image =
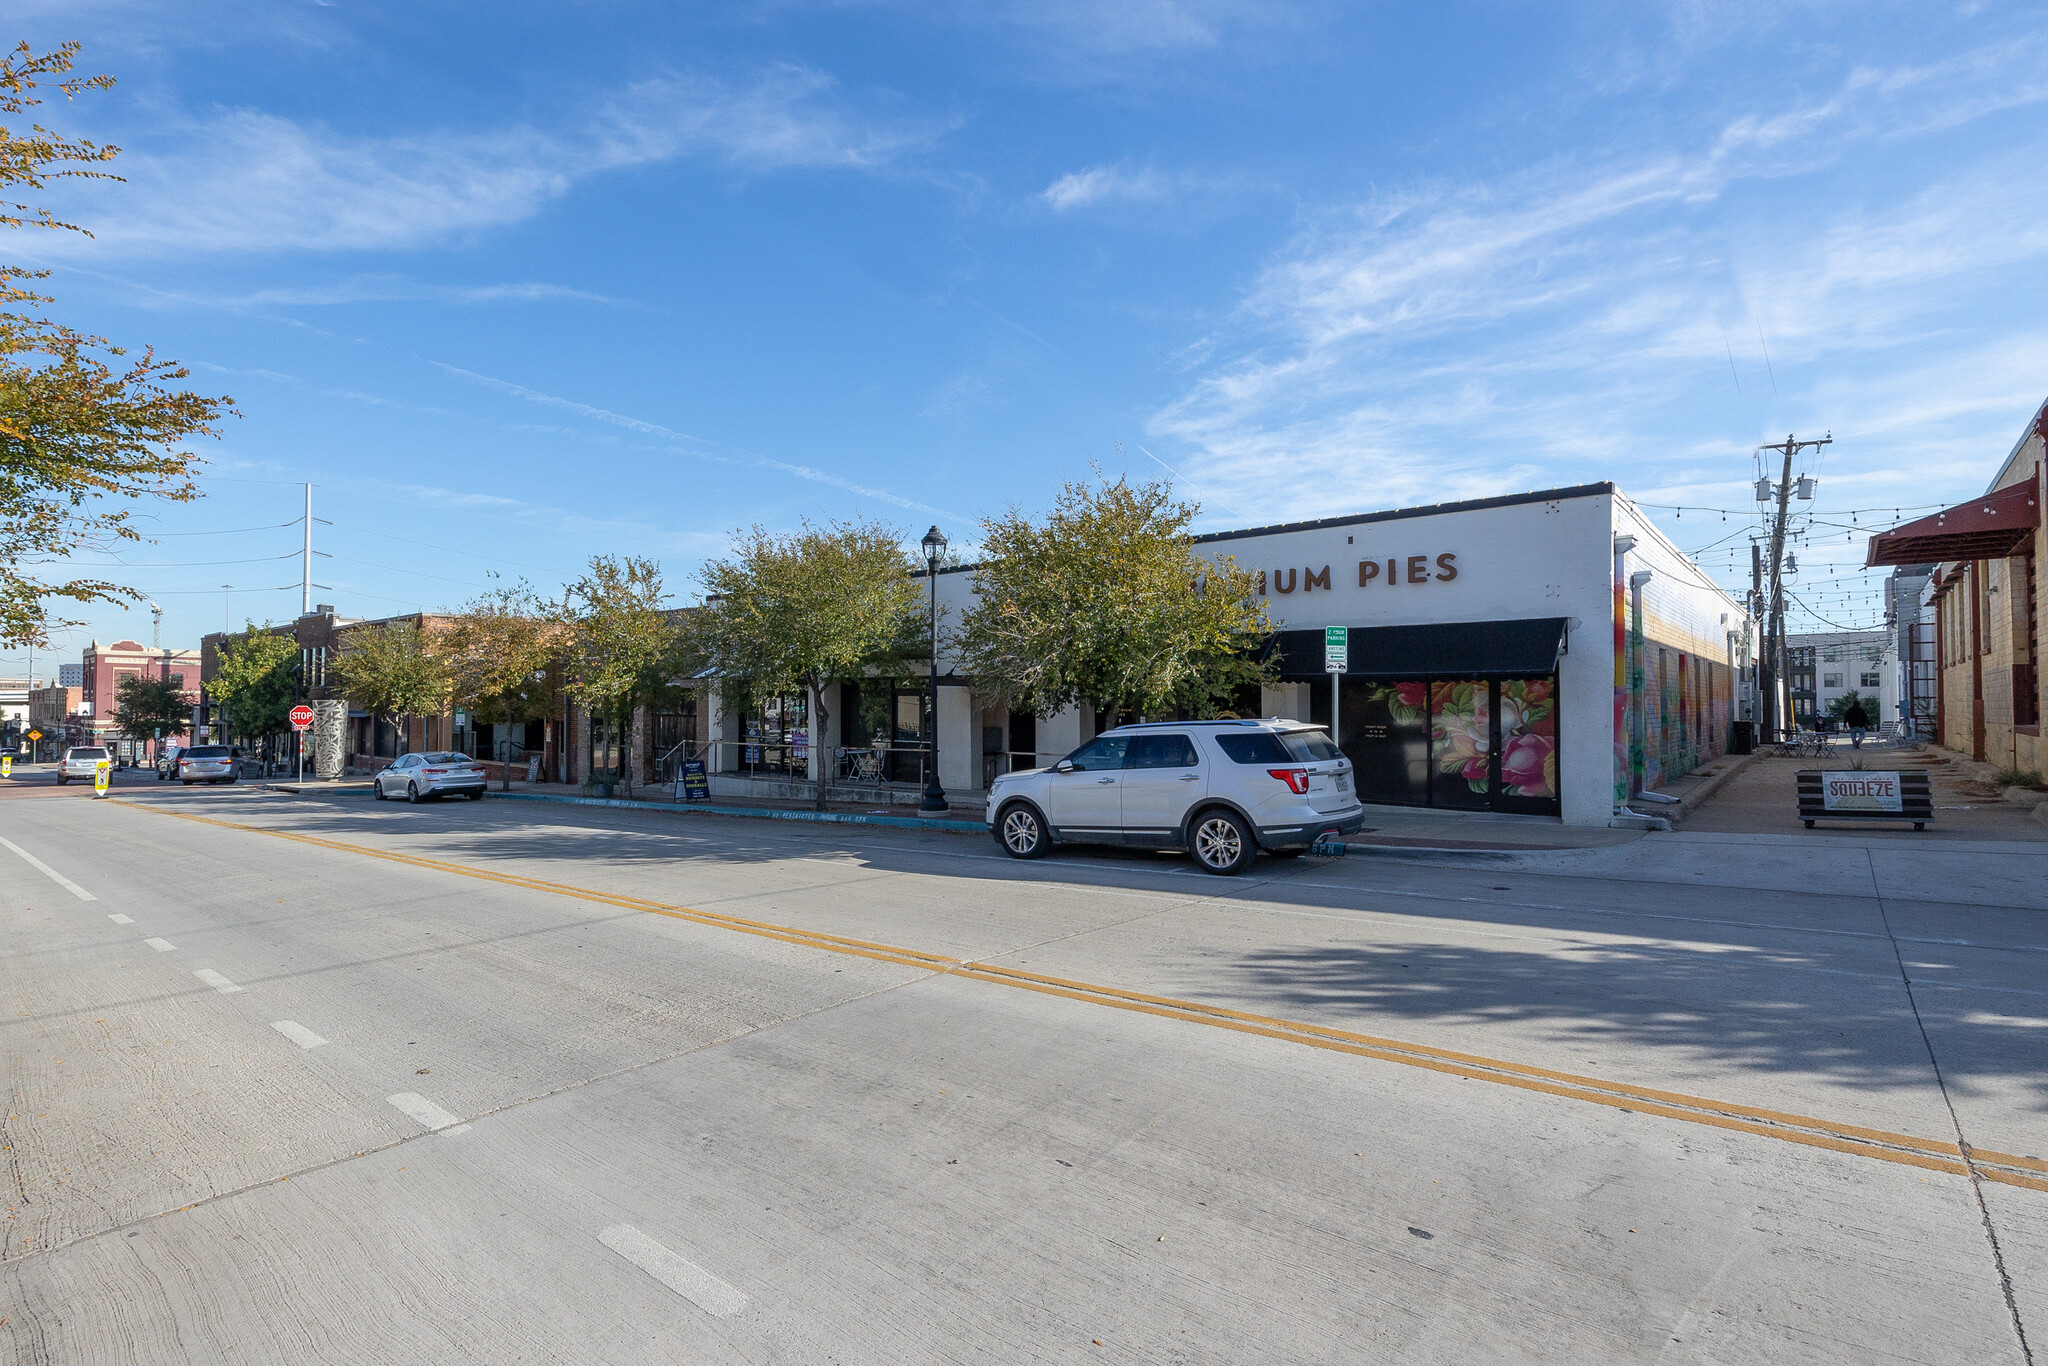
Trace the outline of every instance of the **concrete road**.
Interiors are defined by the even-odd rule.
[[[108,800],[24,783],[0,793],[0,1062],[7,1186],[0,1240],[0,1358],[10,1362],[1325,1362],[2022,1362],[2048,1307],[2048,849],[1994,844],[1908,845],[1677,833],[1614,849],[1448,862],[1263,860],[1245,879],[1213,880],[1164,857],[1084,851],[1020,865],[978,838],[488,802],[416,807],[131,782]]]

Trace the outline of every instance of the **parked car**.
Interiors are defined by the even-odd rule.
[[[58,781],[61,786],[74,778],[90,781],[94,779],[96,767],[103,762],[110,762],[108,749],[103,746],[75,746],[66,749],[58,769]]]
[[[159,749],[154,764],[156,776],[159,781],[169,780],[177,776],[177,759],[183,751],[176,745],[166,745]]]
[[[198,745],[180,751],[177,759],[176,776],[185,786],[197,782],[220,783],[234,783],[238,776],[238,753],[226,745]]]
[[[375,800],[388,800],[395,793],[402,793],[406,800],[414,803],[458,794],[478,801],[484,796],[488,781],[485,767],[464,754],[453,752],[432,752],[403,755],[376,775],[372,783]]]
[[[997,776],[989,792],[988,829],[1005,851],[1021,860],[1040,857],[1056,842],[1084,842],[1186,850],[1205,871],[1229,876],[1246,869],[1261,848],[1278,856],[1298,855],[1321,836],[1353,833],[1364,823],[1350,762],[1332,741],[1326,729],[1288,720],[1230,720],[1143,724],[1113,728],[1047,768]]]

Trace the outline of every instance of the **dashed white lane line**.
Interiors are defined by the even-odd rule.
[[[458,1117],[417,1093],[404,1092],[387,1097],[387,1102],[429,1130],[450,1135],[466,1131],[471,1126],[460,1121]]]
[[[195,971],[194,975],[207,985],[222,993],[232,993],[242,991],[241,987],[214,970],[203,968]]]
[[[598,1237],[603,1244],[706,1312],[721,1317],[738,1313],[748,1305],[748,1297],[734,1287],[631,1226],[619,1225],[605,1228]]]
[[[157,937],[152,937],[143,941],[158,952],[168,952],[175,951],[176,946],[164,939]]]
[[[108,917],[112,922],[122,925],[127,925],[135,923],[131,917],[118,913],[111,913]]]
[[[310,1050],[327,1044],[329,1041],[294,1021],[288,1020],[272,1021],[273,1028],[303,1049]]]
[[[96,896],[55,870],[35,856],[7,839],[0,837],[0,843],[38,870],[83,901],[95,901]]]

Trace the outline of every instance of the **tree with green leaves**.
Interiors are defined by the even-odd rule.
[[[201,496],[191,474],[197,458],[174,445],[196,435],[218,435],[216,424],[233,403],[175,387],[190,372],[149,352],[128,360],[124,349],[23,310],[52,302],[27,286],[49,272],[0,265],[0,646],[47,645],[51,627],[77,623],[52,616],[53,601],[129,603],[143,594],[98,576],[45,578],[38,570],[81,552],[103,551],[145,537],[129,522],[137,500],[189,501]],[[101,169],[120,149],[61,136],[33,123],[27,130],[0,125],[0,196],[45,189],[51,180],[69,178],[120,179]],[[68,99],[113,85],[111,76],[65,79],[79,46],[74,42],[40,55],[26,43],[0,57],[0,116],[16,115],[42,102],[33,92],[51,82]],[[39,207],[0,198],[0,226],[89,233]]]
[[[976,571],[977,600],[962,616],[957,643],[960,660],[982,690],[1043,718],[1083,701],[1115,716],[1213,715],[1236,691],[1274,678],[1275,666],[1256,657],[1272,628],[1254,576],[1229,558],[1203,555],[1187,531],[1200,505],[1176,500],[1164,481],[1135,485],[1122,475],[1114,481],[1066,484],[1046,520],[1035,524],[1016,510],[982,524],[983,557]]]
[[[206,687],[213,701],[223,709],[225,733],[257,741],[281,733],[288,728],[290,708],[295,704],[298,688],[299,651],[293,637],[258,627],[252,621],[242,633],[224,639],[214,675]]]
[[[496,584],[440,623],[434,646],[447,673],[454,705],[473,712],[479,720],[492,723],[540,719],[551,712],[560,655],[568,639],[568,628],[559,611],[539,597],[524,580],[512,585]]]
[[[185,697],[181,676],[168,678],[157,676],[125,676],[117,684],[117,724],[124,735],[138,740],[169,739],[184,733],[189,725],[191,704]]]
[[[416,716],[437,716],[447,709],[451,688],[448,672],[419,623],[406,618],[351,626],[338,633],[337,648],[328,660],[328,686],[363,708],[374,718],[393,722]],[[406,727],[400,726],[400,749],[403,753],[409,741]]]
[[[917,634],[919,591],[897,529],[878,523],[832,523],[820,528],[805,523],[796,531],[778,537],[758,526],[736,536],[731,558],[709,562],[700,575],[709,599],[718,604],[703,613],[696,634],[707,660],[720,675],[755,693],[803,692],[821,731],[831,718],[823,700],[826,687],[900,655]],[[818,806],[824,805],[825,777],[817,785]]]
[[[664,590],[659,566],[650,560],[633,557],[594,556],[587,573],[568,589],[569,644],[565,665],[566,690],[588,713],[613,725],[622,745],[621,774],[628,793],[632,789],[631,723],[634,710],[656,694],[686,663],[681,653],[687,643],[672,614],[663,608]]]

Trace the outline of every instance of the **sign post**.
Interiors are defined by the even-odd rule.
[[[1333,744],[1340,744],[1340,676],[1348,671],[1348,628],[1341,626],[1325,627],[1325,668],[1331,679],[1331,736]]]
[[[0,755],[0,779],[11,779],[12,755]]]
[[[111,778],[111,759],[101,759],[95,764],[94,777],[95,800],[104,798],[107,794]]]
[[[313,709],[305,704],[300,704],[293,707],[288,714],[291,725],[299,740],[297,747],[297,779],[301,784],[304,780],[304,733],[310,729],[314,719]]]

